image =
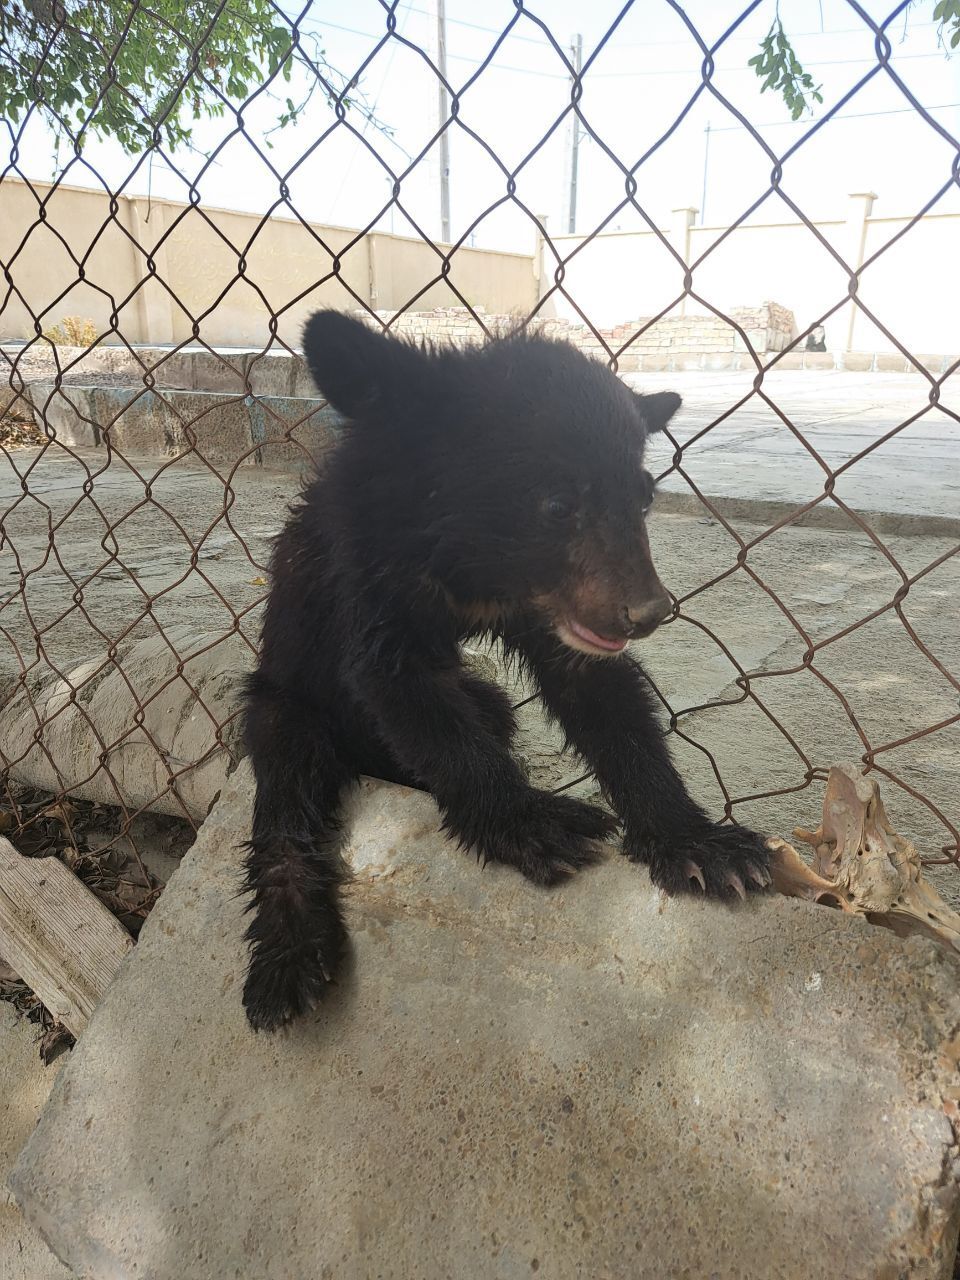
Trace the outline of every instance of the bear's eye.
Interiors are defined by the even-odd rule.
[[[547,499],[545,506],[545,510],[550,519],[559,522],[564,522],[570,519],[574,512],[574,504],[567,498],[560,495],[554,495]]]

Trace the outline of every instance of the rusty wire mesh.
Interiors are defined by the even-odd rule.
[[[665,474],[680,476],[730,542],[724,564],[678,597],[673,627],[685,623],[706,636],[736,672],[732,695],[678,708],[662,697],[671,732],[706,759],[728,816],[758,799],[787,796],[823,779],[833,759],[815,754],[768,703],[767,682],[809,674],[828,691],[836,722],[854,727],[864,762],[926,808],[942,838],[930,861],[959,862],[957,819],[927,793],[921,773],[888,765],[891,752],[958,724],[960,712],[878,739],[865,729],[846,688],[822,668],[824,651],[879,617],[894,614],[913,645],[957,697],[960,683],[911,622],[906,609],[910,591],[960,551],[953,543],[920,567],[904,568],[872,521],[835,492],[839,477],[935,407],[958,423],[940,394],[957,363],[933,370],[911,352],[860,297],[861,280],[892,240],[859,266],[846,261],[783,187],[784,165],[875,77],[888,77],[918,117],[954,150],[952,174],[893,238],[904,237],[959,179],[960,145],[918,100],[891,64],[891,25],[908,6],[901,4],[882,23],[848,0],[849,17],[872,32],[876,61],[845,95],[808,124],[798,142],[778,155],[750,119],[714,82],[715,57],[757,5],[746,5],[711,43],[678,5],[670,0],[701,60],[700,79],[671,127],[637,158],[622,158],[609,147],[582,104],[594,62],[632,5],[626,4],[578,72],[564,38],[520,0],[467,80],[446,77],[448,117],[401,169],[349,108],[349,92],[383,49],[403,46],[441,81],[433,56],[403,34],[397,5],[381,2],[382,34],[338,89],[300,35],[304,15],[275,14],[289,28],[290,54],[309,64],[333,109],[329,122],[290,170],[276,169],[270,151],[245,128],[244,111],[272,85],[268,77],[244,103],[232,102],[208,76],[208,88],[224,105],[222,148],[240,137],[273,176],[277,194],[244,242],[234,239],[205,207],[197,186],[216,152],[192,175],[164,146],[160,120],[149,118],[156,154],[184,180],[189,201],[157,234],[125,225],[119,195],[92,168],[82,149],[84,129],[59,122],[74,151],[45,190],[22,169],[19,146],[27,121],[8,129],[9,151],[0,182],[25,182],[36,209],[3,266],[6,286],[0,317],[17,303],[29,313],[32,330],[24,346],[4,348],[4,422],[35,420],[40,435],[15,449],[8,429],[0,445],[17,490],[0,511],[5,578],[0,586],[1,714],[31,708],[33,728],[16,753],[2,756],[7,802],[21,835],[67,797],[86,794],[92,783],[121,816],[116,832],[130,834],[141,815],[158,807],[195,825],[202,813],[184,795],[190,779],[212,761],[237,758],[236,710],[210,696],[192,674],[199,659],[227,639],[250,659],[256,651],[258,614],[266,592],[266,535],[245,525],[241,508],[251,485],[269,483],[252,465],[272,455],[285,464],[325,447],[333,429],[314,404],[263,395],[272,353],[298,354],[280,333],[283,318],[311,301],[323,285],[339,289],[338,305],[382,323],[352,275],[368,235],[392,210],[428,249],[432,263],[396,314],[410,313],[439,284],[484,333],[488,320],[457,283],[457,260],[484,219],[505,204],[521,210],[540,238],[545,266],[539,300],[527,318],[543,317],[558,296],[576,313],[614,369],[649,329],[689,301],[734,329],[754,373],[747,391],[685,441],[670,436],[674,454]],[[852,302],[925,380],[925,406],[837,467],[825,460],[770,390],[770,376],[822,323]],[[846,283],[828,307],[777,353],[757,351],[742,324],[697,287],[698,268],[770,198],[792,213],[835,263]],[[769,182],[700,257],[688,262],[638,199],[638,176],[704,95],[744,129],[769,162]],[[776,557],[757,567],[757,550],[818,507],[834,507],[891,567],[899,583],[885,602],[835,631],[813,638],[778,589]],[[821,491],[765,526],[743,531],[722,504],[705,495],[685,466],[691,449],[751,399],[764,404],[822,471]],[[532,31],[549,45],[570,85],[569,100],[536,145],[513,167],[506,166],[461,106],[512,31]],[[633,331],[615,339],[597,325],[566,283],[571,265],[626,208],[637,214],[676,266],[677,294]],[[525,168],[571,117],[621,174],[623,197],[571,247],[558,242],[517,190]],[[289,188],[296,167],[340,133],[349,132],[389,180],[389,195],[341,244],[328,243],[297,209]],[[445,130],[466,133],[497,167],[500,186],[448,247],[405,205],[404,184],[432,153]],[[697,601],[733,575],[743,575],[772,602],[800,642],[795,661],[761,669],[697,614]],[[724,751],[707,745],[685,727],[704,708],[725,714],[747,702],[774,726],[793,754],[793,776],[747,792],[739,786],[736,736]],[[97,329],[92,350],[119,350],[126,360],[127,390],[120,403],[78,391],[91,351],[52,345],[42,334],[61,313],[79,280],[106,300],[110,321]],[[198,219],[233,263],[206,308],[193,313],[164,272],[164,252],[181,225]],[[306,272],[300,292],[279,304],[249,265],[258,237],[278,212],[295,220],[297,235],[323,269]],[[239,287],[254,291],[265,313],[261,347],[245,354],[218,351],[204,336],[210,319]],[[56,217],[56,190],[81,171],[103,191],[103,216],[80,253]],[[159,350],[129,341],[131,320],[145,291],[160,289],[187,322],[190,337]],[[61,292],[38,306],[17,266],[33,236],[52,235],[72,265]],[[206,727],[206,750],[181,759],[150,716],[177,687]],[[207,406],[170,394],[188,348],[221,367],[224,396]],[[101,239],[109,235],[128,247],[138,265],[136,286],[122,297],[102,286],[89,266]],[[86,771],[69,771],[49,747],[51,730],[62,715],[76,716],[97,745]],[[163,458],[141,456],[124,421],[146,396],[171,424]],[[109,675],[119,680],[131,711],[110,733],[88,710],[85,696]],[[160,586],[150,581],[151,528],[179,538],[180,573]],[[153,792],[131,796],[120,764],[134,744],[153,753],[157,763]],[[207,628],[199,638],[177,628],[170,604],[179,588],[205,595]],[[26,760],[44,760],[56,783],[30,805],[17,785]],[[97,527],[102,555],[96,564],[77,564],[71,552],[78,517]],[[224,542],[243,550],[249,577],[226,587],[214,568]],[[155,671],[130,670],[125,644],[147,634],[157,639]],[[248,443],[232,437],[221,414],[242,403],[260,425]],[[89,430],[88,444],[69,444],[58,424],[63,402]],[[188,520],[171,493],[180,482],[196,489],[202,509]],[[111,500],[111,478],[137,485],[137,501],[119,509]],[[36,586],[53,575],[58,584],[58,607],[38,608]],[[24,529],[44,529],[42,556],[25,550]],[[65,464],[60,489],[47,483],[45,465],[54,457]],[[123,599],[121,619],[100,607],[103,590]],[[42,355],[46,371],[31,391],[31,361]],[[191,50],[191,74],[204,75],[201,46]],[[183,39],[173,24],[158,18],[165,40]],[[140,170],[142,157],[131,163],[130,182]]]

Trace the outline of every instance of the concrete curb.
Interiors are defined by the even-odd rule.
[[[110,374],[148,388],[211,391],[299,398],[316,396],[316,388],[301,356],[284,350],[235,348],[212,351],[203,347],[97,347],[90,349],[58,347],[54,356],[65,376],[79,379],[83,373]],[[897,352],[813,352],[797,351],[760,353],[760,360],[766,371],[823,371],[915,373],[940,377],[960,362],[960,354],[918,353],[911,359]],[[619,359],[619,372],[691,372],[756,371],[755,362],[747,351],[712,352],[666,349],[656,353],[635,353],[627,349]],[[0,377],[9,386],[20,387],[32,379],[54,382],[51,348],[45,345],[0,348]]]
[[[142,387],[70,384],[33,381],[22,392],[38,424],[55,435],[56,441],[69,447],[102,448],[108,445],[123,453],[177,457],[195,448],[208,461],[225,466],[261,466],[269,469],[300,470],[332,445],[343,419],[318,398],[172,389],[150,390]]]
[[[214,352],[204,347],[100,346],[88,349],[62,346],[54,349],[45,343],[29,346],[0,348],[0,377],[5,385],[19,390],[32,381],[54,383],[58,372],[70,381],[81,382],[84,375],[94,375],[92,380],[102,384],[110,376],[141,389],[173,389],[302,398],[316,398],[316,387],[302,358],[283,349],[263,351],[237,347]]]
[[[783,521],[793,526],[860,534],[860,530],[840,508],[828,500],[798,515],[798,505],[790,502],[705,494],[711,504],[721,516],[732,524],[750,524],[768,527]],[[960,537],[960,517],[878,511],[862,509],[857,513],[877,535]],[[715,518],[696,494],[685,489],[670,490],[671,480],[667,479],[658,484],[655,513],[698,517],[708,521]]]

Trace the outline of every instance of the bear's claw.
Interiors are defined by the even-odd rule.
[[[632,833],[628,821],[624,845],[628,857],[648,865],[653,882],[668,894],[703,893],[708,897],[745,900],[748,895],[768,890],[771,881],[768,868],[769,855],[763,836],[734,824],[719,825],[703,822],[665,837],[639,839]]]
[[[707,888],[706,883],[701,868],[689,859],[684,863],[684,871],[690,881],[695,881],[699,884],[702,891],[706,894]]]

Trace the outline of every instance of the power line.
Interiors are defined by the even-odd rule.
[[[588,78],[595,79],[626,78],[634,76],[663,76],[687,74],[694,68],[684,68],[630,71],[624,72],[588,72]],[[871,64],[879,60],[871,57],[811,61],[809,65],[812,71],[819,72],[820,67]],[[937,50],[931,53],[917,54],[902,54],[890,60],[899,63],[907,59],[936,58],[945,59],[945,55]],[[756,76],[755,69],[747,65],[718,68],[725,74],[732,72],[749,72]]]
[[[386,86],[397,50],[400,46],[398,42],[394,42],[393,47],[389,56],[381,83],[368,115],[361,130],[361,136],[364,137],[376,113],[381,97]],[[353,151],[334,199],[329,208],[335,209],[343,193],[359,152],[359,147]],[[408,160],[412,159],[409,153],[394,139],[387,135],[389,139],[404,155]],[[400,27],[400,34],[403,35],[409,15],[405,15]]]
[[[366,31],[323,20],[318,20],[318,24],[324,28],[337,30],[375,40],[381,40],[385,34],[389,34],[392,41],[397,39],[392,33]],[[561,80],[567,80],[569,76],[560,72],[547,72],[534,69],[500,64],[493,64],[491,69],[511,71],[523,74]],[[447,60],[466,62],[477,67],[484,60],[464,55],[453,54],[447,51]],[[406,13],[413,12],[421,13],[425,11],[408,9]]]
[[[912,107],[859,113],[849,113],[832,117],[829,123],[837,121],[890,115],[895,114],[916,114],[916,108]],[[808,122],[788,120],[782,120],[771,122],[751,122],[753,129],[787,126],[802,126]],[[960,102],[949,104],[933,104],[923,108],[927,111],[954,109],[960,107]],[[730,131],[742,131],[745,127],[739,124],[726,126],[711,126],[711,132]]]
[[[489,27],[462,19],[453,18],[448,16],[447,23],[495,35],[502,35],[504,28]],[[536,37],[517,34],[515,27],[511,34],[511,39],[544,47],[545,41]],[[428,12],[410,5],[406,7],[408,12],[420,14],[424,16],[430,16]]]
[[[791,33],[791,39],[803,39],[815,36],[837,36],[841,35],[870,33],[870,29],[865,23],[855,28],[850,28]],[[691,41],[689,37],[684,39],[646,41],[616,45],[618,49],[676,46],[687,46]],[[491,34],[500,35],[504,29],[484,25],[448,16],[447,23]],[[543,47],[543,39],[517,34],[515,28],[510,38]],[[734,34],[724,41],[725,45],[734,41],[749,41],[759,45],[759,41],[754,35]],[[941,25],[938,21],[917,21],[910,25],[915,28],[935,26]],[[428,16],[428,12],[409,4],[406,11]]]
[[[649,78],[691,74],[692,66],[672,69],[638,70],[611,72],[588,71],[585,81],[617,78]],[[530,67],[499,63],[491,63],[487,70],[502,71],[563,81],[569,80],[565,72],[552,72]],[[815,71],[824,66],[862,65],[871,63],[875,60],[869,57],[840,59],[818,60],[810,65]],[[384,33],[366,31],[318,19],[321,26],[372,39],[382,39]],[[941,50],[927,53],[894,55],[893,61],[897,63],[907,60],[946,57]],[[452,53],[447,50],[447,59],[479,66],[484,59]],[[724,75],[733,72],[749,72],[755,76],[754,69],[745,65],[723,68]],[[447,21],[499,34],[496,30],[448,17]],[[612,45],[615,51],[648,47],[645,45]],[[426,14],[426,11],[408,7],[404,13]],[[541,42],[524,37],[525,41],[545,48]],[[658,44],[678,44],[691,42],[651,42],[651,46]]]

